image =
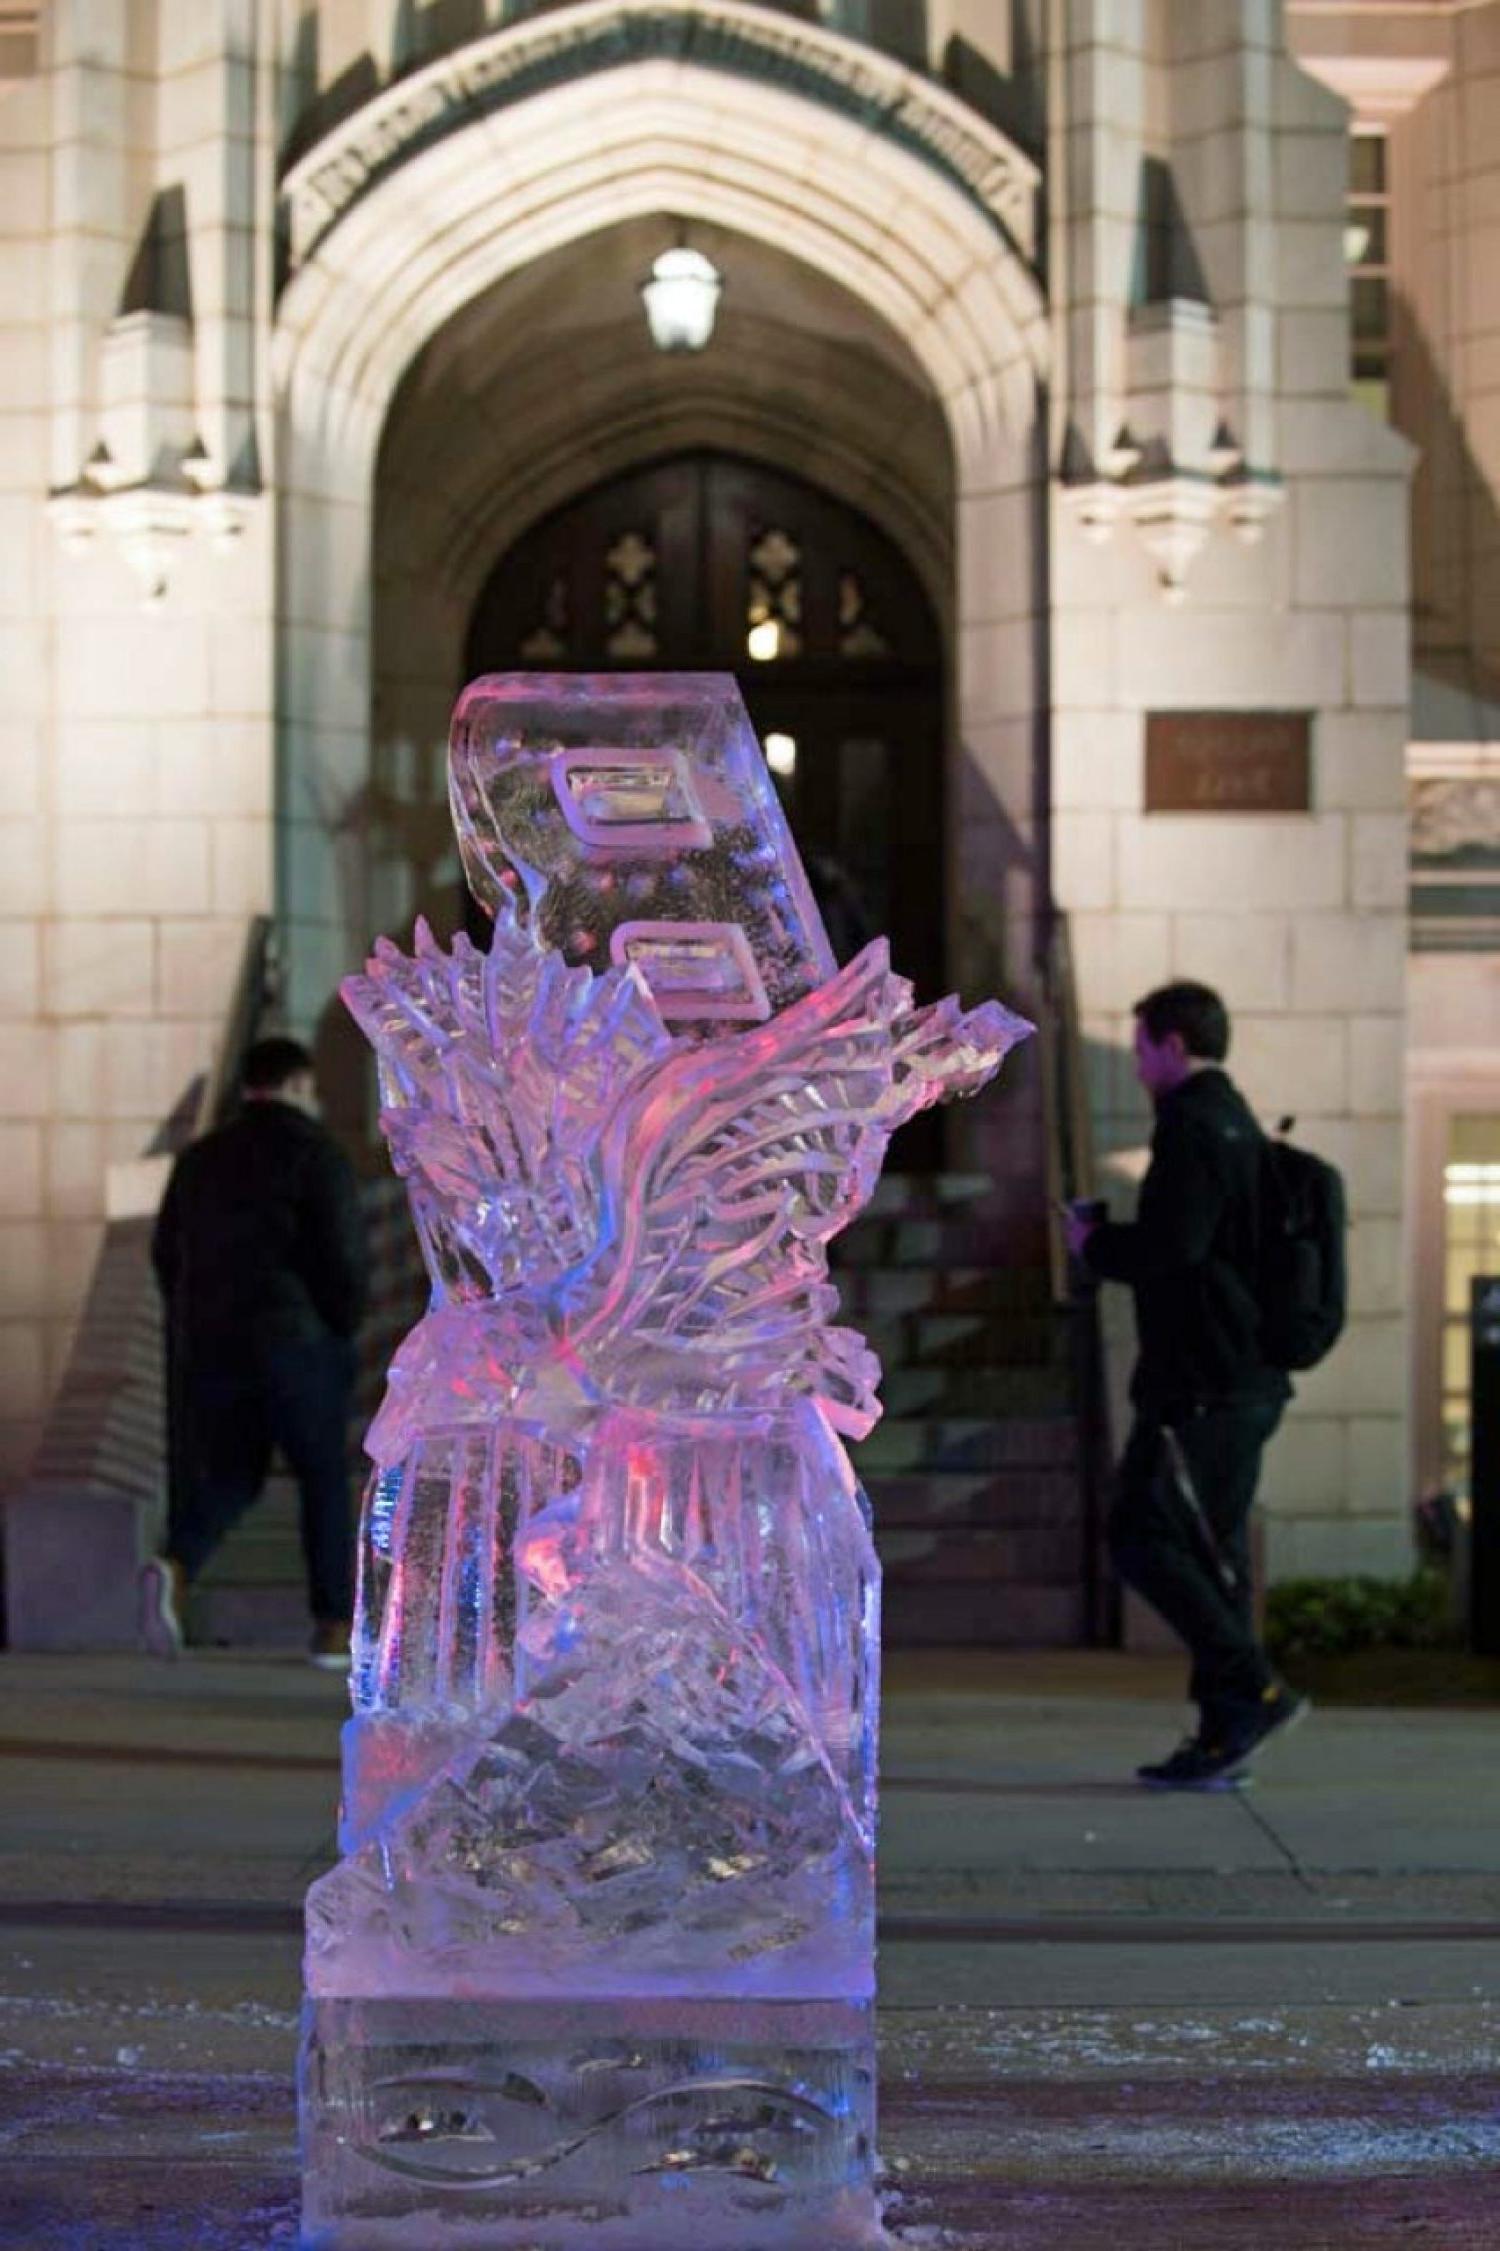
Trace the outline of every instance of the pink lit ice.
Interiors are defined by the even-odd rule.
[[[614,2011],[613,2025],[670,2001],[689,2044],[703,2009],[770,2004],[805,2011],[867,2006],[873,1977],[879,1574],[865,1505],[841,1441],[873,1427],[880,1367],[860,1336],[838,1324],[827,1248],[870,1198],[893,1130],[933,1102],[977,1092],[1030,1027],[998,1005],[917,1007],[879,940],[838,971],[734,683],[704,678],[475,682],[455,715],[452,788],[466,865],[496,924],[487,954],[460,937],[446,950],[419,924],[412,956],[383,941],[344,996],[379,1055],[385,1129],[433,1282],[430,1310],[399,1349],[371,1433],[341,1864],[309,1894],[307,1976],[312,2005],[495,2006]],[[767,2135],[824,2136],[812,2174],[873,2211],[868,2136],[840,2106],[781,2114],[779,2048],[757,2067]],[[677,2058],[672,2098],[723,2109],[722,2077]],[[559,2125],[541,2167],[561,2190],[582,2145]],[[666,2242],[658,2218],[600,2243]],[[571,2080],[557,2098],[558,2122],[589,2101]]]

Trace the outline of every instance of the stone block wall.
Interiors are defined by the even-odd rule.
[[[60,0],[43,11],[34,71],[0,99],[0,661],[5,681],[0,772],[0,1482],[21,1475],[68,1352],[120,1168],[149,1149],[213,1056],[252,916],[272,905],[272,646],[270,541],[253,399],[270,245],[257,242],[255,55],[242,8],[119,0]]]
[[[48,350],[45,233],[48,221],[48,107],[43,81],[31,74],[8,86],[0,103],[0,464],[0,677],[6,683],[0,721],[0,1479],[14,1475],[32,1441],[61,1349],[71,1299],[51,1266],[59,1243],[46,1221],[70,1227],[72,1147],[53,1148],[46,1127],[52,1105],[52,1053],[42,1021],[43,917],[50,891],[46,813],[50,797],[47,751],[48,639],[45,622],[49,557],[42,487],[48,446]],[[79,1247],[69,1234],[63,1259],[77,1266]]]
[[[1344,1168],[1352,1206],[1352,1324],[1337,1354],[1298,1383],[1298,1402],[1267,1462],[1268,1566],[1273,1578],[1309,1571],[1402,1570],[1409,1559],[1406,1312],[1402,1252],[1402,1127],[1406,951],[1404,767],[1408,696],[1407,447],[1349,400],[1341,234],[1346,128],[1342,107],[1284,57],[1275,9],[1211,4],[1192,9],[1076,8],[1070,68],[1090,91],[1071,105],[1066,161],[1079,202],[1058,221],[1071,280],[1063,477],[1054,509],[1053,868],[1058,900],[1072,918],[1105,1187],[1125,1207],[1142,1168],[1151,1122],[1132,1075],[1131,1002],[1169,977],[1197,977],[1220,988],[1236,1022],[1231,1068],[1264,1121],[1295,1113],[1298,1136]],[[1141,312],[1132,265],[1131,174],[1147,156],[1171,167],[1179,223],[1217,342],[1216,441],[1193,457],[1191,433],[1169,445],[1126,392],[1127,342]],[[1143,772],[1146,713],[1262,709],[1311,714],[1312,808],[1296,813],[1147,812]],[[1121,424],[1136,460],[1119,469]]]
[[[932,0],[927,20],[934,69],[963,48],[975,93],[1038,117],[1049,67],[1062,75],[1048,166],[1054,366],[1047,377],[1038,282],[998,228],[889,138],[779,90],[663,65],[618,90],[553,89],[545,131],[515,107],[451,146],[435,144],[343,218],[270,306],[276,147],[419,63],[402,38],[473,14],[346,0],[278,14],[234,0],[58,0],[46,11],[39,72],[0,104],[0,636],[8,696],[0,731],[0,1390],[4,1459],[18,1463],[59,1361],[106,1207],[110,1164],[136,1157],[211,1052],[247,917],[279,894],[294,959],[293,1015],[314,1025],[373,930],[416,904],[399,840],[433,809],[432,751],[463,611],[450,581],[418,585],[379,511],[397,493],[379,444],[404,372],[457,310],[587,232],[673,213],[760,236],[910,344],[951,452],[953,506],[907,508],[955,591],[954,955],[971,988],[991,982],[1001,934],[1026,956],[1050,845],[1057,895],[1073,917],[1102,1149],[1122,1183],[1146,1132],[1127,1058],[1130,1001],[1167,974],[1220,982],[1240,1022],[1237,1066],[1253,1098],[1346,1165],[1356,1206],[1354,1336],[1305,1394],[1271,1466],[1272,1570],[1399,1562],[1404,1554],[1400,1088],[1404,964],[1401,752],[1407,719],[1406,453],[1345,399],[1341,111],[1287,60],[1272,0],[1070,0],[1060,9]],[[1141,798],[1147,711],[1291,707],[1313,714],[1314,808],[1298,816],[1146,815]],[[744,404],[726,380],[691,427],[715,443]],[[790,355],[774,411],[818,433]],[[412,508],[430,529],[463,498],[446,473]],[[926,426],[890,412],[892,460]],[[611,398],[593,381],[578,411],[607,422]],[[866,384],[848,420],[864,429],[881,402]],[[843,472],[883,457],[867,432]],[[1043,21],[1062,24],[1064,52],[1044,55]],[[1044,394],[1056,423],[1032,442]],[[404,625],[421,649],[381,646]]]
[[[1421,435],[1422,451],[1414,483],[1414,613],[1418,669],[1433,680],[1417,697],[1418,740],[1474,737],[1473,697],[1493,714],[1500,705],[1500,178],[1500,3],[1456,13],[1446,31],[1447,68],[1430,92],[1389,126],[1389,167],[1393,191],[1392,270],[1395,311],[1393,413],[1399,424]]]
[[[1435,86],[1390,123],[1388,165],[1392,188],[1393,415],[1422,440],[1413,498],[1414,656],[1413,763],[1422,786],[1470,808],[1472,844],[1487,858],[1495,844],[1486,812],[1500,769],[1500,4],[1455,12],[1433,44],[1444,66]],[[1412,1029],[1406,1064],[1412,1136],[1413,1292],[1418,1319],[1416,1366],[1419,1472],[1427,1490],[1451,1473],[1443,1441],[1443,1313],[1446,1295],[1444,1178],[1455,1118],[1500,1114],[1500,954],[1482,927],[1474,931],[1475,951],[1423,951],[1412,960]]]
[[[1413,666],[1408,783],[1427,823],[1442,802],[1451,857],[1442,872],[1417,875],[1406,1053],[1408,1238],[1403,1273],[1413,1319],[1415,1487],[1428,1493],[1453,1474],[1444,1428],[1445,1172],[1455,1118],[1500,1114],[1500,1058],[1493,1038],[1497,964],[1492,896],[1493,796],[1500,765],[1500,354],[1496,343],[1500,257],[1500,6],[1381,9],[1301,5],[1291,0],[1289,30],[1305,66],[1348,98],[1359,126],[1385,139],[1391,419],[1416,446],[1411,505]]]

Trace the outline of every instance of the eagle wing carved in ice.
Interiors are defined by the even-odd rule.
[[[585,1357],[614,1362],[625,1396],[655,1397],[664,1381],[685,1409],[714,1400],[721,1410],[762,1403],[778,1386],[814,1394],[835,1426],[861,1436],[878,1416],[879,1363],[855,1332],[828,1325],[839,1301],[827,1275],[827,1243],[854,1218],[873,1190],[892,1130],[933,1102],[984,1083],[1023,1027],[994,1006],[963,1016],[952,1001],[913,1011],[910,985],[890,972],[886,941],[876,940],[830,982],[762,1026],[679,1049],[636,1085],[601,1147],[608,1253],[592,1277],[596,1298],[573,1331]]]
[[[688,1418],[764,1413],[786,1395],[812,1395],[835,1428],[861,1436],[877,1418],[878,1361],[855,1332],[830,1325],[838,1297],[827,1276],[827,1245],[870,1197],[891,1131],[930,1103],[981,1086],[1028,1027],[994,1003],[964,1015],[952,999],[918,1010],[880,939],[824,986],[764,1024],[704,1041],[668,1035],[638,971],[570,969],[503,908],[488,956],[458,938],[450,956],[419,925],[413,958],[384,943],[344,996],[381,1055],[384,1129],[409,1192],[436,1288],[434,1308],[398,1353],[370,1450],[393,1459],[417,1429],[547,1406],[549,1416],[625,1404]]]
[[[346,980],[343,998],[380,1056],[382,1122],[396,1170],[405,1178],[439,1297],[482,1302],[515,1287],[547,1287],[591,1254],[597,1242],[600,1201],[595,1153],[604,1125],[625,1089],[674,1045],[638,972],[617,969],[599,977],[539,948],[506,902],[486,954],[459,933],[449,954],[419,920],[412,957],[381,939],[365,976]]]

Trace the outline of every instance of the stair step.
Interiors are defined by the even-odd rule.
[[[1080,1571],[1080,1533],[1076,1526],[1014,1528],[962,1527],[954,1529],[894,1531],[878,1527],[877,1542],[888,1598],[909,1586],[952,1582],[997,1581],[1009,1586],[1073,1587]]]
[[[192,1645],[306,1650],[312,1628],[299,1565],[291,1575],[264,1585],[238,1583],[199,1584],[190,1597],[188,1625]]]
[[[834,1275],[844,1317],[849,1320],[914,1315],[995,1313],[1045,1315],[1051,1311],[1050,1280],[1046,1274],[1030,1267],[985,1268],[963,1263],[935,1268],[873,1264],[852,1267],[836,1262]]]
[[[1046,1217],[1030,1213],[1021,1217],[977,1209],[965,1215],[945,1217],[865,1216],[840,1239],[837,1263],[841,1270],[874,1266],[924,1266],[940,1268],[961,1264],[1013,1269],[1040,1264],[1045,1255]]]
[[[262,1498],[235,1527],[194,1586],[189,1599],[189,1637],[196,1645],[305,1650],[311,1633],[299,1525],[299,1503],[295,1483],[279,1473],[271,1479]]]
[[[927,1367],[906,1365],[887,1370],[880,1392],[888,1416],[898,1419],[946,1420],[1065,1414],[1067,1410],[1066,1384],[1061,1372],[1051,1367]]]
[[[994,1197],[994,1182],[987,1173],[942,1172],[930,1175],[894,1172],[882,1174],[862,1217],[903,1215],[937,1217],[951,1213],[955,1208],[975,1204]]]
[[[862,1219],[833,1248],[844,1319],[865,1331],[887,1366],[885,1420],[852,1453],[869,1493],[886,1573],[886,1637],[892,1645],[1069,1646],[1085,1638],[1076,1432],[1070,1415],[1066,1328],[1053,1303],[1047,1257],[1049,1222],[1034,1181],[956,1172],[887,1174]],[[201,1641],[293,1650],[305,1647],[308,1631],[295,1490],[281,1478],[232,1535],[193,1595],[192,1625]],[[363,1339],[361,1404],[372,1410],[391,1350],[422,1310],[427,1291],[399,1184],[387,1179],[371,1186],[378,1242],[376,1303]]]
[[[914,1364],[945,1367],[1042,1365],[1058,1361],[1063,1341],[1057,1319],[1048,1311],[988,1310],[937,1313],[915,1312],[882,1317],[861,1324],[867,1340],[887,1367]]]
[[[1015,1648],[1077,1647],[1088,1639],[1085,1599],[1081,1586],[997,1586],[973,1581],[905,1586],[884,1607],[884,1641],[888,1647],[980,1645]]]
[[[1006,1468],[1014,1464],[1058,1465],[1076,1460],[1077,1436],[1071,1417],[1035,1416],[998,1421],[972,1417],[920,1418],[887,1417],[851,1451],[861,1478],[882,1474],[932,1469],[975,1470]]]
[[[225,1643],[278,1647],[305,1645],[309,1629],[296,1488],[290,1479],[277,1474],[262,1497],[234,1527],[191,1591],[189,1620],[191,1639],[211,1645]]]
[[[1009,1528],[1055,1528],[1077,1520],[1080,1502],[1077,1470],[1071,1463],[1058,1466],[1013,1466],[1000,1471],[963,1472],[931,1471],[869,1477],[864,1483],[878,1532],[982,1525]]]

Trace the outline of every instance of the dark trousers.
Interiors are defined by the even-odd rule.
[[[234,1363],[187,1358],[173,1368],[175,1464],[167,1551],[191,1581],[264,1488],[274,1447],[281,1450],[299,1487],[301,1531],[311,1613],[317,1622],[346,1622],[353,1614],[355,1533],[350,1490],[348,1428],[357,1355],[349,1340],[329,1336],[260,1345]]]
[[[1177,1461],[1161,1418],[1138,1412],[1120,1463],[1115,1498],[1107,1525],[1110,1550],[1121,1578],[1149,1603],[1186,1644],[1192,1659],[1190,1694],[1202,1710],[1205,1732],[1231,1731],[1276,1677],[1255,1637],[1249,1523],[1264,1447],[1282,1417],[1283,1402],[1254,1400],[1199,1408],[1170,1419],[1182,1452]]]

